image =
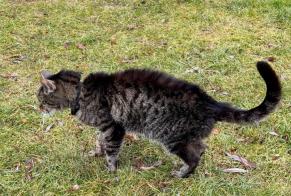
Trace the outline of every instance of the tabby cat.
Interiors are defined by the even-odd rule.
[[[281,86],[278,77],[267,62],[257,62],[257,68],[267,87],[267,91],[264,101],[258,106],[249,110],[237,109],[226,103],[216,101],[197,86],[188,82],[174,78],[161,72],[148,70],[131,69],[111,74],[100,72],[90,74],[81,82],[81,74],[75,71],[63,70],[56,74],[51,74],[45,71],[41,72],[41,86],[37,95],[42,111],[48,113],[67,108],[71,108],[71,113],[84,123],[97,128],[101,131],[101,135],[98,139],[100,145],[96,150],[96,155],[105,155],[109,171],[117,170],[117,158],[126,131],[140,134],[148,138],[159,142],[170,152],[181,158],[185,164],[177,171],[172,174],[178,177],[188,177],[196,168],[205,149],[205,144],[201,141],[210,134],[216,122],[221,121],[236,123],[252,123],[257,122],[274,110],[281,98]]]

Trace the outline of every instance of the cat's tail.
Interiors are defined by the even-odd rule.
[[[259,61],[257,64],[257,68],[261,76],[264,80],[266,84],[267,90],[266,95],[262,103],[258,106],[252,109],[248,110],[243,110],[235,108],[227,104],[223,103],[218,103],[218,108],[216,115],[216,120],[229,122],[236,123],[251,123],[259,121],[265,117],[274,110],[280,101],[281,97],[281,85],[278,77],[275,72],[267,62]]]

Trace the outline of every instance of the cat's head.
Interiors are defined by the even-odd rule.
[[[70,106],[76,97],[77,95],[77,89],[80,84],[81,75],[79,72],[63,70],[56,74],[52,74],[47,71],[41,71],[41,79],[40,81],[41,85],[37,93],[37,97],[40,103],[40,109],[43,113],[47,113],[51,114],[58,110],[61,110]]]

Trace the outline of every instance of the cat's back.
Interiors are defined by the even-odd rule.
[[[178,79],[165,73],[158,71],[146,69],[129,69],[127,70],[109,74],[103,72],[99,72],[91,74],[87,76],[83,83],[86,88],[90,91],[94,89],[111,89],[107,92],[114,94],[117,93],[125,96],[127,93],[130,97],[131,95],[136,94],[135,96],[142,94],[144,98],[150,98],[153,96],[157,98],[165,99],[169,99],[177,101],[187,101],[199,100],[207,102],[215,101],[211,97],[206,94],[199,86],[188,82],[184,80]]]
[[[197,86],[186,81],[180,80],[162,72],[143,69],[131,69],[113,74],[112,73],[113,83],[117,92],[114,97],[114,102],[125,110],[136,113],[144,112],[146,113],[153,108],[159,109],[164,108],[172,112],[180,109],[192,111],[196,108],[208,102],[212,102],[213,99]]]
[[[124,86],[125,87],[130,84],[134,84],[135,86],[142,87],[150,87],[155,90],[160,91],[158,90],[170,91],[174,92],[175,91],[179,91],[187,93],[194,95],[195,94],[199,94],[203,93],[202,91],[197,85],[191,84],[189,82],[175,78],[169,75],[162,72],[152,70],[144,69],[129,69],[124,71],[115,73],[113,76],[115,82]]]

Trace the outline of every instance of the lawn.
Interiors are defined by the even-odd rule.
[[[65,194],[88,195],[259,195],[291,195],[291,146],[290,142],[291,106],[291,0],[234,0],[166,0],[80,1],[0,1],[0,195],[61,195]],[[177,158],[163,152],[161,147],[144,139],[125,141],[120,157],[120,167],[116,174],[107,173],[104,159],[90,157],[86,154],[93,148],[96,129],[83,125],[66,111],[43,121],[38,109],[38,103],[35,95],[39,85],[39,72],[44,69],[56,72],[63,68],[81,71],[84,78],[88,73],[98,71],[113,72],[131,67],[150,68],[164,71],[179,78],[199,84],[212,96],[221,101],[226,101],[243,108],[252,108],[261,102],[265,94],[265,86],[255,67],[255,62],[266,58],[270,60],[281,79],[283,87],[283,97],[279,109],[258,125],[236,125],[224,123],[217,124],[215,131],[208,140],[208,149],[194,175],[187,179],[177,179],[170,176],[170,171],[177,166]],[[225,152],[239,155],[255,163],[256,167],[243,174],[225,173],[223,169],[235,167],[245,169],[243,165],[226,157]],[[161,160],[163,165],[147,171],[140,171],[139,165],[149,165]]]

